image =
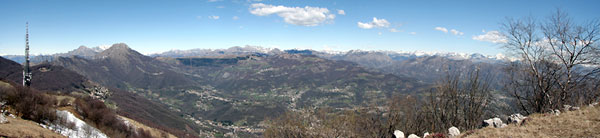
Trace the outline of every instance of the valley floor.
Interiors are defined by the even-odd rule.
[[[463,134],[464,137],[511,137],[511,138],[520,137],[526,138],[533,137],[576,137],[580,138],[587,137],[600,137],[600,106],[589,107],[585,106],[580,110],[572,111],[568,111],[557,116],[549,114],[534,114],[529,116],[532,120],[521,126],[514,124],[512,124],[504,128],[486,128],[475,130],[470,134],[466,133]]]

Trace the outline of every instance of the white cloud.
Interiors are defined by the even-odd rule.
[[[223,9],[221,8],[225,8],[225,6],[217,6],[216,8]]]
[[[402,32],[402,30],[398,30],[394,28],[392,28],[388,31],[393,32]]]
[[[221,17],[217,16],[213,15],[214,16],[208,16],[209,19],[213,19],[216,20],[220,18]]]
[[[464,33],[454,29],[451,29],[450,32],[455,35],[463,35]]]
[[[414,35],[418,34],[415,32],[410,32],[409,34]]]
[[[336,12],[340,15],[345,15],[345,11],[343,10],[339,10]]]
[[[506,37],[499,32],[497,31],[490,31],[486,33],[481,35],[475,36],[472,37],[473,40],[484,41],[495,43],[506,43],[507,41]]]
[[[288,7],[280,5],[278,6],[272,5],[268,5],[261,3],[255,3],[250,6],[250,13],[259,16],[267,16],[272,14],[276,14],[284,19],[284,22],[291,24],[305,26],[316,26],[328,22],[335,20],[335,14],[330,13],[328,9],[326,8],[312,7],[308,6],[302,7]]]
[[[382,35],[382,32],[378,32],[378,35]]]
[[[232,19],[234,20],[238,20],[240,18],[237,16],[233,16]]]
[[[435,27],[434,30],[440,31],[446,33],[448,33],[449,31],[447,28],[443,27]],[[453,35],[464,35],[464,33],[459,31],[455,29],[451,29],[450,31]]]
[[[444,32],[445,33],[449,32],[448,31],[446,28],[442,27],[436,27],[433,29]]]
[[[221,1],[223,0],[208,0],[208,2],[216,2]]]
[[[357,23],[359,28],[367,29],[376,28],[385,28],[389,27],[390,23],[387,20],[383,19],[378,19],[375,17],[374,17],[372,22],[365,23],[361,22],[359,22]]]

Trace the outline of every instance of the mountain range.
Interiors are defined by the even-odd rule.
[[[271,49],[252,46],[234,47],[227,49],[207,49],[175,50],[148,56],[141,54],[121,42],[105,49],[81,47],[66,53],[47,56],[45,60],[36,63],[35,70],[67,70],[63,74],[74,74],[82,79],[56,81],[77,82],[70,85],[74,88],[80,88],[77,83],[90,81],[99,86],[114,88],[114,94],[107,99],[114,102],[121,111],[130,115],[136,113],[141,119],[154,120],[171,128],[177,128],[192,133],[225,133],[240,128],[249,128],[238,132],[250,136],[260,135],[261,122],[268,118],[275,117],[289,110],[297,110],[306,108],[327,107],[343,110],[359,108],[370,105],[384,105],[386,100],[394,96],[412,94],[421,95],[430,90],[438,79],[450,71],[459,72],[474,68],[488,71],[487,76],[494,77],[502,76],[496,72],[506,60],[505,58],[485,56],[479,54],[427,53],[407,53],[388,51],[368,51],[354,50],[346,52],[338,52],[291,49],[287,50]],[[20,67],[18,63],[6,61],[5,65],[11,65],[13,69],[2,69],[1,74],[13,74],[5,76],[18,82]],[[41,75],[34,72],[34,78]]]

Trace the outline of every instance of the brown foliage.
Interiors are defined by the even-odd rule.
[[[323,108],[316,110],[303,110],[296,112],[288,112],[277,118],[273,119],[268,122],[268,126],[264,134],[265,137],[393,137],[394,130],[400,130],[407,134],[421,134],[424,132],[446,132],[447,128],[454,126],[458,127],[463,130],[477,128],[483,119],[485,110],[489,100],[489,80],[480,76],[478,70],[473,70],[461,75],[453,75],[449,74],[430,94],[426,99],[419,99],[413,95],[397,96],[389,100],[388,105],[377,107],[373,106],[352,110],[334,111],[328,108]],[[439,133],[430,137],[445,137],[444,134]]]
[[[0,90],[0,98],[4,101],[6,101],[6,105],[14,106],[13,107],[23,119],[28,119],[39,123],[43,123],[43,121],[48,121],[52,122],[56,119],[56,115],[55,111],[53,107],[58,103],[54,98],[34,89],[29,88],[16,85],[13,85],[15,89],[8,88],[4,88]]]
[[[90,122],[100,130],[110,137],[119,137],[138,138],[136,137],[144,138],[149,136],[149,132],[142,129],[137,130],[134,128],[126,125],[123,120],[119,119],[116,113],[105,105],[102,101],[88,97],[83,98],[78,98],[74,101],[74,105],[76,108],[76,110],[85,120]]]

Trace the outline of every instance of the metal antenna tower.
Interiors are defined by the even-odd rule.
[[[31,84],[32,73],[31,73],[30,69],[29,48],[29,41],[28,26],[28,22],[26,22],[26,36],[25,55],[25,63],[23,73],[23,86],[29,87]]]

